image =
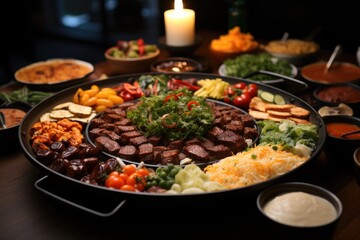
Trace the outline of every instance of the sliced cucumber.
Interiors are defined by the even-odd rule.
[[[273,103],[274,101],[274,94],[271,93],[266,91],[262,91],[260,95],[260,98],[267,102]]]
[[[275,104],[279,104],[280,105],[285,104],[285,100],[281,95],[277,94],[275,94],[274,97],[274,102]]]

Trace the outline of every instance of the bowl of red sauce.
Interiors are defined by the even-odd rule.
[[[300,69],[301,74],[303,78],[313,83],[323,85],[339,84],[341,83],[354,82],[360,80],[360,67],[354,64],[346,62],[334,62],[328,70],[329,71],[325,71],[326,66],[327,62],[321,61],[306,65]]]
[[[324,149],[326,154],[331,158],[335,158],[340,159],[351,163],[352,155],[356,148],[360,146],[360,118],[352,116],[342,115],[332,115],[330,116],[324,116],[323,118],[325,125],[327,133],[327,137]]]
[[[316,88],[314,92],[314,96],[317,101],[319,107],[325,106],[329,106],[333,107],[337,106],[341,103],[345,104],[352,108],[355,116],[360,116],[360,86],[353,83],[341,83],[343,84],[338,84],[322,86]]]
[[[15,149],[19,147],[19,143],[18,130],[21,123],[23,119],[31,108],[31,106],[26,103],[22,102],[11,102],[11,103],[0,105],[0,111],[4,116],[5,124],[5,128],[0,125],[0,139],[1,145],[0,152],[6,152],[9,150]]]

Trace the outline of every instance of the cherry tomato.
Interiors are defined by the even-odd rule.
[[[135,186],[135,184],[141,184],[146,185],[146,181],[144,176],[139,173],[135,172],[136,173],[131,174],[126,181],[126,184],[133,186]]]
[[[113,171],[108,177],[105,182],[105,186],[111,188],[119,189],[123,186],[125,182],[124,181],[120,176],[119,178],[119,173],[117,171]]]
[[[243,89],[247,86],[246,83],[242,82],[240,82],[235,84],[232,86],[236,89],[238,89],[242,90]]]
[[[129,175],[122,172],[120,172],[119,175],[119,177],[123,179],[124,181],[125,183],[126,181],[129,176]]]
[[[129,176],[134,173],[136,172],[136,166],[131,164],[128,164],[122,167],[122,173],[123,173]]]
[[[227,96],[225,96],[223,100],[225,101],[223,102],[230,103],[228,104],[232,103],[231,99]]]
[[[246,89],[246,92],[252,97],[253,97],[257,96],[257,92],[258,88],[256,84],[251,83],[251,84],[248,85]]]
[[[233,88],[232,86],[229,86],[226,91],[226,92],[228,96],[232,96],[236,94],[236,93]]]
[[[145,190],[145,185],[141,183],[138,183],[134,185],[135,190],[137,190],[141,192]]]
[[[251,100],[251,96],[248,94],[246,93],[244,93],[239,96],[234,97],[232,104],[236,106],[244,109],[248,108],[249,104]]]
[[[145,177],[149,175],[150,173],[150,171],[146,168],[139,168],[141,169],[137,169],[137,173],[138,173]]]
[[[124,184],[120,189],[120,190],[129,191],[135,191],[135,187],[127,184]]]

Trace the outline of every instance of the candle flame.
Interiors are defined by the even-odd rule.
[[[174,5],[175,12],[176,11],[182,11],[183,9],[183,4],[182,0],[175,0]]]

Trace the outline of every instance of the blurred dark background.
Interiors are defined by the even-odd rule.
[[[26,0],[3,2],[1,9],[1,24],[2,34],[0,76],[0,85],[11,81],[16,70],[25,65],[50,58],[61,58],[65,57],[81,59],[95,64],[105,60],[103,54],[105,49],[115,44],[118,39],[128,40],[143,37],[147,43],[157,43],[159,37],[164,35],[163,11],[173,8],[174,0]],[[344,51],[354,55],[360,45],[358,8],[356,2],[351,0],[343,0],[333,4],[328,1],[320,0],[240,0],[244,5],[240,6],[246,13],[246,31],[251,33],[256,39],[269,40],[281,38],[284,32],[288,32],[290,38],[310,39],[319,43],[321,48],[331,50],[338,44],[342,45]],[[220,33],[225,33],[229,30],[228,11],[233,5],[233,0],[183,0],[184,7],[194,9],[196,13],[196,29],[216,31]]]

